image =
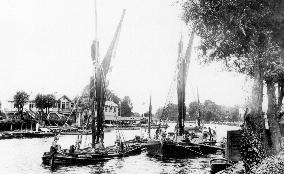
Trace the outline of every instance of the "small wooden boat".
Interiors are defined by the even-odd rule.
[[[37,138],[52,137],[56,135],[56,134],[52,132],[43,132],[37,131],[39,132],[33,131],[31,132],[27,132],[25,133],[25,137],[30,138]]]
[[[220,171],[224,170],[229,167],[233,165],[234,164],[230,161],[226,159],[222,158],[217,158],[210,160],[210,162],[211,174],[214,174]]]
[[[81,149],[75,150],[73,145],[68,149],[61,150],[55,147],[51,147],[49,152],[45,152],[42,158],[43,165],[44,164],[53,166],[54,165],[63,165],[84,164],[95,164],[96,162],[100,162],[104,161],[109,160],[116,157],[123,157],[131,155],[133,155],[141,153],[142,149],[141,145],[139,144],[131,144],[129,145],[128,145],[123,148],[114,146],[105,148],[106,149],[97,149],[95,150],[92,148]]]

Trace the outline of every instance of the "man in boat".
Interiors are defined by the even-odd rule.
[[[213,139],[213,137],[212,132],[210,126],[209,129],[209,141],[212,141]]]
[[[155,138],[158,139],[160,134],[161,134],[162,130],[161,131],[160,127],[158,127],[155,133],[156,134]]]
[[[79,134],[78,137],[76,141],[75,148],[77,150],[81,149],[80,148],[81,142],[83,141],[79,138]]]
[[[58,135],[57,134],[54,138],[53,143],[52,141],[52,146],[50,147],[50,151],[51,153],[55,153],[59,151],[61,149],[60,145],[57,144],[57,142],[59,139]]]
[[[118,152],[124,152],[125,150],[125,143],[122,141],[120,136],[117,136],[116,141],[115,140]]]

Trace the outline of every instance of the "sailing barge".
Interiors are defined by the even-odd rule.
[[[125,13],[124,9],[121,18],[110,46],[104,58],[101,63],[99,63],[98,54],[98,42],[96,36],[92,46],[92,59],[93,63],[94,73],[91,79],[90,86],[90,90],[92,125],[92,146],[82,149],[80,146],[82,138],[80,140],[79,135],[75,146],[71,145],[69,149],[61,149],[59,145],[57,145],[57,137],[55,137],[54,144],[50,147],[50,151],[43,154],[42,160],[43,164],[51,165],[52,166],[58,164],[92,164],[98,162],[105,161],[117,157],[122,157],[137,154],[141,152],[142,148],[139,142],[133,141],[123,141],[123,137],[119,134],[118,138],[115,145],[110,147],[104,147],[104,141],[103,143],[104,135],[104,109],[106,97],[105,93],[106,91],[106,75],[109,70],[111,58],[113,57],[118,40],[118,38]]]
[[[193,137],[193,133],[191,136],[185,131],[185,127],[184,125],[186,109],[185,102],[185,88],[187,76],[188,67],[190,60],[190,55],[194,36],[194,32],[192,31],[189,37],[189,41],[185,56],[182,55],[182,49],[183,45],[181,40],[179,46],[179,52],[177,66],[177,85],[178,107],[178,113],[177,134],[174,140],[167,139],[165,134],[159,137],[161,139],[150,139],[145,146],[146,146],[148,155],[152,156],[156,156],[164,158],[193,158],[199,156],[203,156],[208,154],[215,153],[219,150],[223,150],[222,148],[214,146],[214,142],[204,143],[205,142],[196,143],[190,140],[188,136]],[[151,109],[149,109],[149,117],[151,114]],[[198,126],[200,129],[200,120]]]

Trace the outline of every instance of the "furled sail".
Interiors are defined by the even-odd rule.
[[[106,54],[100,65],[99,60],[99,43],[97,40],[97,36],[95,36],[95,40],[93,42],[91,49],[91,54],[94,68],[93,73],[93,75],[91,79],[90,88],[90,95],[92,103],[92,117],[93,115],[92,124],[92,143],[94,148],[96,144],[100,144],[99,143],[103,145],[104,133],[103,127],[104,119],[104,110],[106,98],[106,76],[109,71],[111,60],[114,57],[115,53],[122,24],[123,19],[125,14],[125,10],[124,9],[112,41]],[[96,114],[96,118],[95,120],[95,116]]]
[[[188,70],[188,66],[190,62],[190,58],[193,41],[194,35],[194,31],[192,30],[189,36],[189,41],[186,52],[184,56],[182,54],[183,43],[182,42],[182,37],[179,44],[178,60],[177,65],[178,72],[177,73],[177,87],[178,105],[178,134],[181,135],[184,133],[184,124],[186,112],[185,99],[185,90],[187,75]]]

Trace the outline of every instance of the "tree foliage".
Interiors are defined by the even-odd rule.
[[[130,117],[132,115],[132,111],[133,107],[132,102],[129,96],[125,96],[122,101],[121,104],[121,116]]]
[[[166,120],[177,121],[178,117],[178,105],[173,103],[170,103],[164,107],[158,108],[158,109],[155,114],[155,117],[162,120]]]
[[[198,102],[191,102],[187,110],[188,114],[188,119],[191,120],[197,120],[198,116],[198,110],[200,107],[201,121],[210,122],[210,121],[223,122],[227,121],[232,122],[236,122],[241,120],[241,118],[239,114],[239,107],[237,106],[231,107],[227,106],[219,105],[214,102],[210,100],[205,100],[204,103],[200,103],[198,106]]]
[[[57,102],[54,95],[50,94],[48,94],[44,96],[44,108],[48,109],[47,110],[46,115],[47,113],[48,111],[49,113],[49,108],[53,107],[56,102]]]
[[[268,61],[265,60],[279,56],[279,45],[281,44],[282,40],[277,39],[283,25],[276,16],[277,15],[280,1],[275,1],[263,0],[259,1],[253,0],[241,0],[237,1],[233,0],[218,0],[214,1],[210,0],[188,0],[183,3],[184,15],[184,20],[188,23],[192,23],[195,31],[201,38],[201,44],[200,48],[205,62],[222,61],[229,70],[233,70],[250,75],[253,75],[255,63],[260,63],[269,67],[273,65]]]
[[[18,91],[14,96],[14,104],[18,110],[18,112],[20,113],[22,120],[23,118],[23,108],[25,104],[29,101],[29,96],[26,92],[22,91]]]
[[[37,108],[43,111],[43,110],[45,107],[45,98],[43,94],[37,94],[35,98],[35,104],[36,108]]]
[[[252,90],[251,101],[247,117],[251,117],[251,122],[252,128],[247,127],[250,132],[253,131],[256,137],[262,137],[257,140],[264,140],[264,122],[262,113],[263,91],[263,83],[264,81],[272,87],[270,91],[274,91],[274,83],[279,83],[283,75],[283,53],[284,44],[283,39],[284,27],[284,2],[280,0],[271,1],[269,0],[220,0],[188,0],[182,3],[184,11],[184,20],[188,23],[192,23],[194,30],[201,38],[201,46],[200,46],[202,61],[206,63],[216,61],[221,61],[228,69],[243,73],[253,78],[254,82]],[[271,131],[275,133],[275,137],[279,136],[278,132],[279,126],[276,124],[270,124]],[[257,142],[252,148],[255,154],[262,150],[262,144]],[[269,108],[272,115],[269,116],[269,123],[274,122],[276,117],[274,113],[275,108]],[[273,103],[274,96],[270,93],[269,103]]]

